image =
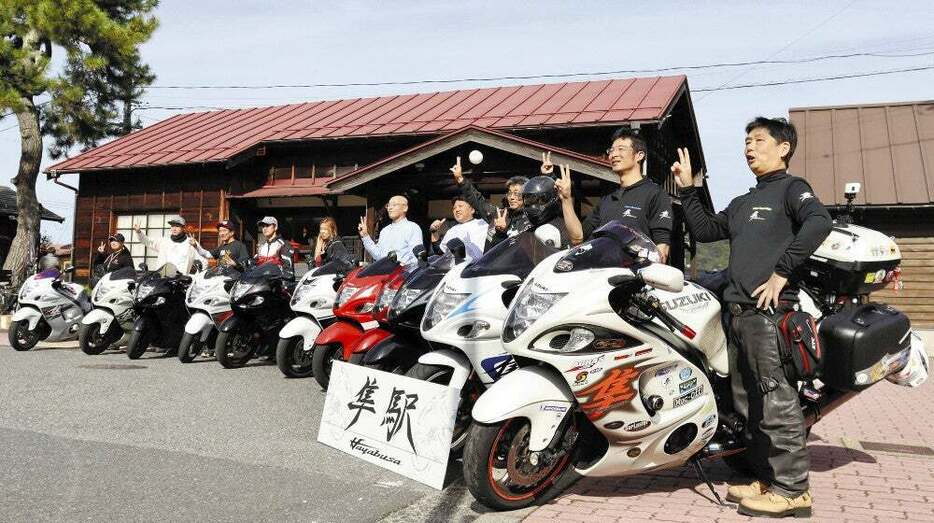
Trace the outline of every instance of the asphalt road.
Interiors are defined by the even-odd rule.
[[[175,358],[149,357],[130,362],[122,352],[90,357],[74,349],[38,348],[22,354],[0,345],[0,521],[68,520],[109,520],[132,521],[170,520],[253,521],[374,521],[384,518],[449,519],[471,503],[457,487],[441,493],[315,442],[324,396],[313,380],[287,380],[274,365],[258,365],[236,370],[224,370],[213,360],[183,365]],[[438,513],[436,500],[442,501],[454,494],[443,514]]]

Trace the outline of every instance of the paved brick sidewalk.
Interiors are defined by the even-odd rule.
[[[883,382],[856,397],[814,427],[809,444],[812,462],[811,485],[815,500],[814,521],[934,521],[934,457],[901,452],[885,452],[864,449],[860,442],[885,443],[929,447],[934,447],[934,385],[929,383],[917,389],[910,389]],[[584,478],[562,496],[532,512],[524,521],[553,523],[558,521],[607,522],[669,521],[676,522],[712,521],[750,521],[754,519],[737,515],[734,504],[729,508],[718,506],[704,483],[698,479],[691,468],[687,467],[627,478]],[[705,467],[720,496],[725,496],[728,484],[742,480],[720,461],[712,461]]]

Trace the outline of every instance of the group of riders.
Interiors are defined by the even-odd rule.
[[[697,197],[689,150],[680,148],[672,169],[687,226],[694,238],[703,243],[730,239],[730,260],[724,300],[731,317],[727,321],[733,398],[736,412],[748,420],[745,438],[757,477],[752,484],[729,487],[728,499],[739,504],[741,514],[780,517],[811,507],[808,479],[810,464],[805,442],[806,430],[795,384],[776,371],[781,365],[777,336],[765,334],[775,332],[777,319],[796,306],[797,287],[791,273],[811,255],[831,231],[832,219],[805,180],[786,173],[797,142],[795,127],[784,119],[758,117],[747,124],[744,154],[748,166],[756,178],[755,188],[731,201],[726,209],[713,215]],[[502,240],[544,224],[552,224],[560,233],[561,249],[580,244],[602,226],[614,220],[645,234],[656,244],[661,263],[669,257],[673,218],[672,197],[642,172],[647,153],[646,142],[636,133],[625,127],[613,135],[606,153],[612,169],[619,178],[619,188],[604,196],[583,220],[576,213],[569,165],[560,165],[556,176],[549,152],[543,152],[540,173],[532,178],[515,176],[507,180],[503,207],[491,204],[465,175],[459,156],[451,171],[459,192],[452,202],[453,225],[442,218],[429,224],[430,252],[444,254],[453,238],[463,243],[467,258],[475,259]],[[218,247],[208,251],[185,231],[186,220],[176,215],[168,220],[170,235],[154,239],[134,224],[137,239],[158,255],[157,265],[171,264],[187,274],[198,260],[212,259],[225,264],[243,264],[249,257],[246,246],[236,238],[236,226],[230,221],[218,221]],[[408,201],[404,195],[391,197],[385,207],[390,223],[381,229],[374,242],[366,216],[361,218],[357,229],[366,253],[375,261],[395,253],[399,263],[410,268],[418,264],[415,247],[423,245],[422,227],[407,219]],[[286,278],[294,279],[293,246],[280,235],[276,218],[267,215],[256,224],[263,238],[253,258],[256,265],[279,264]],[[322,220],[315,243],[313,264],[319,266],[334,260],[353,261],[347,249],[342,243],[333,217]],[[100,244],[93,264],[95,277],[134,264],[123,235],[117,232]]]

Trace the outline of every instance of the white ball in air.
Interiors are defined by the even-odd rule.
[[[477,165],[481,163],[483,159],[483,154],[478,150],[474,150],[470,152],[468,157],[470,162],[475,165]]]

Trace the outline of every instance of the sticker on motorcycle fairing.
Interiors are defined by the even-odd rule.
[[[573,270],[574,264],[567,260],[560,260],[555,266],[555,272],[568,272]]]
[[[594,348],[598,350],[617,350],[625,348],[628,343],[628,338],[615,338],[613,339],[602,339],[594,341],[593,344]]]
[[[567,411],[568,407],[565,406],[544,404],[540,406],[540,410],[546,412],[550,412],[563,413]]]
[[[596,357],[585,360],[581,360],[575,363],[574,367],[564,371],[569,373],[589,369],[593,367],[598,363],[604,359],[605,355],[601,355]]]
[[[679,377],[682,381],[686,380],[691,377],[692,373],[692,369],[688,367],[684,367],[679,373]]]
[[[705,419],[702,424],[702,428],[708,428],[715,421],[717,417],[716,413],[708,415]]]
[[[62,309],[62,305],[53,306],[42,308],[42,312],[44,316],[48,319],[54,319],[61,316]]]
[[[701,292],[686,296],[681,296],[661,302],[662,309],[667,311],[674,310],[683,310],[686,312],[693,312],[705,308],[711,303],[712,299],[710,294],[706,292]]]
[[[615,422],[611,422],[604,425],[604,428],[611,430],[616,430],[622,427],[623,427],[624,423],[623,421],[613,421]]]
[[[703,392],[703,385],[701,385],[686,394],[675,399],[673,403],[673,407],[676,408],[681,406],[695,399],[700,396]]]
[[[658,377],[664,376],[666,375],[674,369],[676,368],[676,365],[671,365],[671,366],[660,369],[656,371],[655,376]]]
[[[577,374],[575,378],[575,385],[580,385],[586,383],[588,375],[588,371],[582,371]]]
[[[648,348],[636,352],[635,355],[637,357],[647,354],[651,353],[653,349],[652,348]]]
[[[601,380],[575,393],[578,398],[587,398],[586,402],[581,402],[581,408],[591,421],[602,419],[609,411],[632,400],[637,394],[631,383],[638,378],[640,371],[632,367],[617,367],[607,372]]]
[[[375,320],[361,323],[361,326],[364,331],[370,330],[375,328],[379,326],[379,322]]]
[[[624,430],[627,432],[635,432],[643,430],[651,425],[651,421],[647,420],[642,420],[634,422],[627,425]]]
[[[508,354],[504,354],[502,355],[495,356],[481,360],[481,368],[495,381],[517,368],[517,365],[514,358]]]
[[[679,384],[679,392],[683,394],[684,393],[694,388],[697,382],[697,378],[693,378],[683,382]]]

